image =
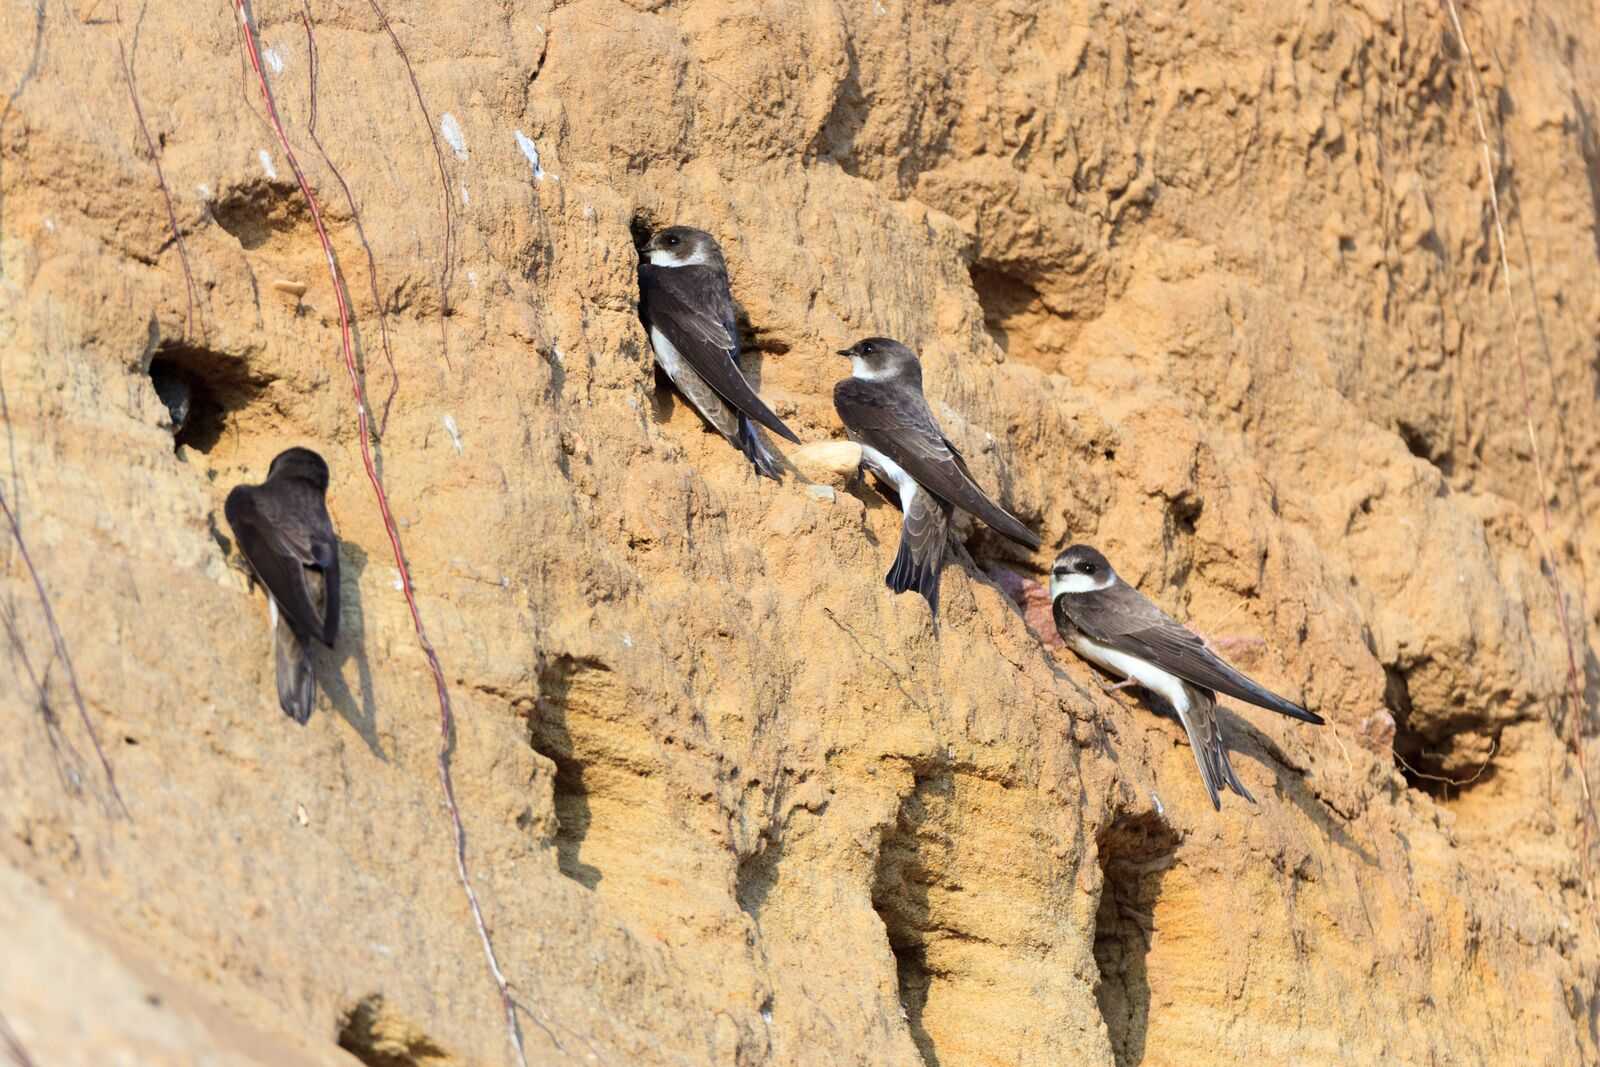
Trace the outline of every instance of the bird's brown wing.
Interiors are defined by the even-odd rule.
[[[1103,590],[1067,595],[1058,598],[1073,624],[1093,639],[1112,648],[1149,661],[1191,683],[1315,725],[1323,723],[1321,717],[1269,691],[1227,664],[1207,647],[1201,638],[1173,619],[1132,586],[1120,581]]]
[[[332,645],[337,634],[339,610],[339,569],[337,542],[323,503],[311,489],[268,482],[262,486],[238,486],[227,496],[224,511],[242,552],[296,631]]]
[[[843,422],[861,441],[889,457],[929,491],[983,520],[992,528],[1032,550],[1038,549],[1041,541],[1024,523],[992,501],[974,481],[962,457],[942,434],[920,393],[902,384],[866,381],[852,377],[837,383],[834,394],[835,406]]]
[[[792,442],[799,443],[799,439],[749,386],[738,364],[739,341],[731,294],[724,275],[712,266],[698,265],[670,268],[644,264],[639,267],[640,313],[648,328],[658,329],[711,388],[731,406]]]

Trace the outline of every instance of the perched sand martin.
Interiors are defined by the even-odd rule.
[[[313,637],[331,648],[337,635],[339,616],[339,572],[338,543],[325,504],[330,471],[318,453],[297,447],[282,452],[273,460],[263,484],[236,486],[225,501],[225,516],[248,563],[267,590],[274,634],[276,681],[281,709],[302,725],[308,720],[315,701],[315,683],[308,643]]]
[[[991,528],[1031,550],[1038,550],[1041,540],[1018,519],[994,503],[975,482],[962,456],[940,430],[923,396],[921,365],[915,353],[899,342],[883,338],[869,338],[837,353],[852,359],[853,375],[835,384],[834,406],[851,437],[862,445],[862,463],[897,491],[904,516],[900,548],[884,581],[896,594],[913,588],[925,598],[937,623],[940,571],[945,552],[948,523],[955,506],[981,518]]]
[[[746,455],[759,473],[781,481],[780,461],[759,437],[754,421],[793,442],[800,441],[749,386],[739,366],[740,342],[726,266],[718,243],[706,232],[676,225],[656,232],[641,251],[648,261],[639,265],[640,314],[660,366],[702,417]]]
[[[1232,770],[1216,711],[1216,692],[1313,724],[1323,724],[1323,718],[1271,692],[1228,665],[1207,648],[1202,639],[1162,611],[1141,593],[1121,580],[1100,552],[1087,545],[1072,545],[1054,563],[1051,582],[1053,614],[1059,635],[1080,655],[1109,672],[1156,693],[1170,704],[1186,731],[1205,787],[1215,808],[1220,810],[1219,789],[1225,786],[1254,804],[1254,800]]]

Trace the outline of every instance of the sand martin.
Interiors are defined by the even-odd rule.
[[[939,583],[950,517],[956,506],[976,516],[998,532],[1032,550],[1038,550],[1041,540],[1021,521],[994,503],[975,482],[963,457],[940,430],[923,395],[921,367],[917,355],[898,341],[871,337],[837,353],[852,359],[853,375],[835,384],[834,406],[851,437],[862,445],[862,463],[897,491],[904,516],[900,548],[884,581],[896,594],[913,588],[926,599],[937,623]]]
[[[726,265],[717,242],[706,232],[676,225],[654,233],[641,252],[648,260],[639,266],[640,317],[648,333],[659,365],[702,417],[745,454],[759,473],[781,481],[780,461],[759,437],[755,421],[794,443],[800,441],[750,387],[739,366],[740,343]]]
[[[1215,809],[1220,810],[1219,789],[1225,786],[1254,804],[1254,800],[1232,770],[1216,712],[1216,692],[1313,724],[1323,724],[1323,718],[1271,692],[1225,663],[1207,647],[1202,639],[1162,611],[1139,591],[1122,581],[1099,551],[1087,545],[1072,545],[1054,562],[1051,585],[1054,621],[1062,639],[1080,655],[1109,672],[1156,693],[1170,704],[1186,731],[1205,787]]]
[[[156,393],[169,412],[173,436],[179,436],[187,424],[193,409],[193,390],[187,373],[165,360],[153,362],[149,373]]]
[[[235,486],[225,501],[225,515],[243,554],[267,590],[274,634],[276,683],[282,710],[302,725],[308,720],[315,700],[315,685],[309,643],[313,637],[331,648],[337,633],[339,617],[339,572],[338,543],[324,502],[329,481],[328,466],[318,454],[305,448],[290,448],[273,459],[263,484]]]

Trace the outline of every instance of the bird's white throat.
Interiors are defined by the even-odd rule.
[[[893,370],[879,369],[875,370],[869,367],[863,358],[859,356],[852,356],[852,376],[858,380],[871,381],[878,381],[885,380],[893,376]]]
[[[711,265],[711,259],[706,249],[697,247],[694,251],[686,255],[676,251],[663,249],[651,249],[649,253],[649,260],[652,265],[667,267],[680,267],[694,265]]]
[[[1109,587],[1115,580],[1114,574],[1097,575],[1087,575],[1075,572],[1071,572],[1064,576],[1052,575],[1050,590],[1052,600],[1064,593],[1083,593],[1102,590]]]

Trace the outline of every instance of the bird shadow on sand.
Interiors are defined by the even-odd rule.
[[[898,494],[864,467],[860,467],[845,483],[845,492],[860,501],[868,513],[889,509],[899,516],[900,512]],[[869,524],[863,524],[863,533],[868,543],[874,547],[879,547],[881,543]],[[893,560],[884,560],[883,571],[887,572]],[[895,538],[895,543],[898,547],[899,528],[897,523]]]
[[[1230,754],[1247,757],[1273,772],[1279,790],[1311,822],[1338,846],[1357,855],[1364,864],[1376,864],[1376,858],[1354,840],[1324,804],[1318,800],[1304,782],[1305,771],[1286,755],[1273,739],[1258,728],[1254,723],[1219,705],[1218,713]],[[1306,729],[1321,729],[1315,726],[1284,720]]]
[[[1376,858],[1353,839],[1325,805],[1318,801],[1304,783],[1305,771],[1287,756],[1273,739],[1259,729],[1252,722],[1219,703],[1217,713],[1230,758],[1242,757],[1250,759],[1270,772],[1280,794],[1288,799],[1310,822],[1339,847],[1356,855],[1365,864],[1376,864]],[[1140,689],[1135,699],[1142,709],[1177,725],[1184,745],[1188,744],[1181,722],[1169,706]],[[1232,798],[1244,803],[1243,798]]]
[[[322,689],[337,712],[359,735],[376,758],[384,762],[388,761],[379,741],[376,729],[376,710],[371,667],[365,649],[365,617],[361,598],[359,578],[366,569],[368,557],[364,550],[349,542],[340,542],[341,594],[339,636],[333,649],[314,646],[316,676]],[[344,665],[352,659],[355,665],[358,694],[351,689],[345,678]]]

